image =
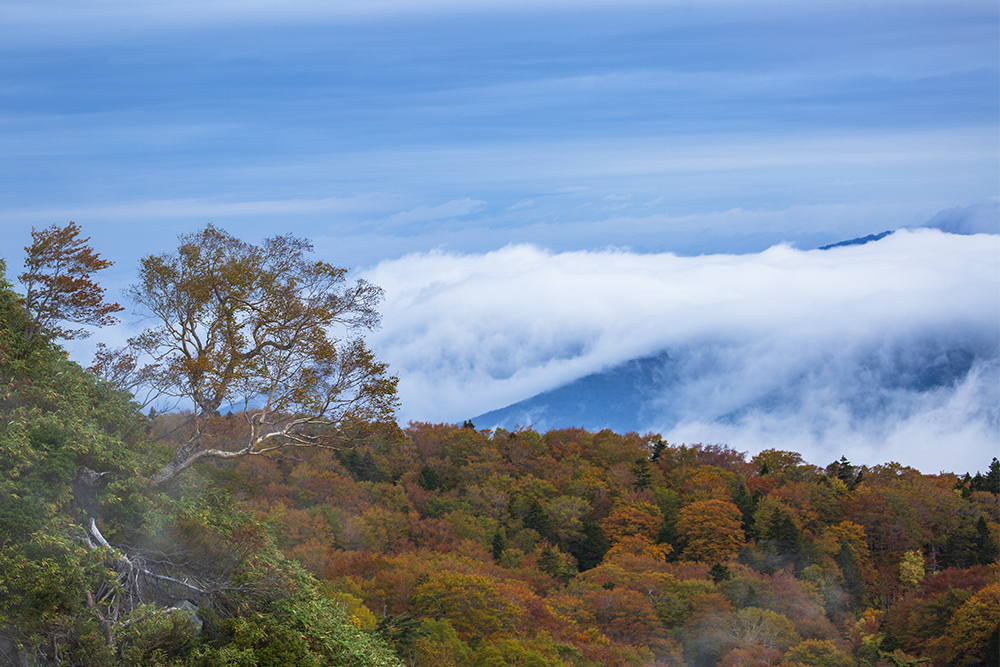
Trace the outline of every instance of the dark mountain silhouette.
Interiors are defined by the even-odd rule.
[[[839,247],[858,245],[862,245],[879,240],[893,233],[891,229],[878,234],[873,234],[827,245],[817,248],[820,250],[827,250]]]

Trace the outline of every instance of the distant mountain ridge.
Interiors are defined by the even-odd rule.
[[[820,250],[827,250],[839,247],[858,245],[862,245],[882,239],[894,233],[893,230],[888,230],[878,234],[873,234],[827,245],[817,248]]]

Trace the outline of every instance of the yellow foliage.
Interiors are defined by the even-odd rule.
[[[915,588],[925,576],[924,561],[922,551],[918,550],[904,552],[899,568],[899,577],[902,584],[908,588]]]
[[[601,523],[600,526],[609,543],[613,545],[630,536],[643,536],[653,543],[663,522],[662,515],[658,507],[648,502],[636,502],[617,506]]]
[[[678,534],[686,540],[686,545],[681,555],[682,559],[710,563],[724,562],[735,555],[742,547],[745,540],[742,528],[742,513],[733,503],[717,500],[711,500],[692,503],[682,508],[678,513],[677,526]]]
[[[1000,584],[993,583],[987,586],[968,599],[957,611],[948,626],[946,633],[955,648],[957,658],[986,655],[992,635],[1000,622]],[[957,662],[954,664],[974,664],[970,662]]]
[[[620,555],[630,555],[647,557],[662,563],[674,549],[668,544],[657,544],[643,535],[629,535],[621,538],[605,555],[604,560],[609,561]]]

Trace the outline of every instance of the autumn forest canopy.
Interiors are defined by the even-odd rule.
[[[379,325],[380,288],[312,257],[309,242],[285,234],[252,245],[212,226],[181,237],[177,249],[144,258],[125,299],[146,317],[147,329],[118,350],[101,345],[87,369],[70,360],[59,344],[112,321],[125,307],[108,299],[95,274],[108,266],[74,223],[33,231],[18,291],[0,274],[0,665],[215,666],[357,665],[590,667],[636,665],[730,667],[749,665],[880,667],[923,664],[970,667],[1000,663],[1000,460],[984,461],[981,471],[928,474],[891,462],[858,466],[844,457],[813,466],[796,452],[768,449],[751,456],[721,444],[669,444],[660,435],[578,430],[478,429],[475,424],[395,423],[396,379],[365,343],[364,334]]]

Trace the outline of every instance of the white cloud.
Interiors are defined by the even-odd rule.
[[[853,462],[869,465],[897,461],[929,473],[984,470],[995,453],[998,436],[998,405],[1000,401],[1000,371],[995,357],[975,364],[967,376],[956,384],[925,392],[901,392],[889,398],[879,387],[847,386],[858,375],[846,371],[841,378],[829,378],[830,386],[796,386],[804,401],[795,411],[751,411],[734,424],[708,419],[689,419],[661,429],[651,424],[651,430],[662,432],[669,442],[731,443],[735,448],[752,454],[770,448],[798,451],[810,463],[824,465],[844,455]],[[860,415],[850,409],[850,399],[856,399],[861,398],[879,398],[884,405],[877,414]],[[715,381],[739,382],[739,376],[714,376]]]
[[[864,462],[866,450],[907,454],[907,441],[929,446],[935,439],[995,444],[997,415],[980,409],[998,397],[995,347],[1000,340],[1000,236],[956,236],[933,230],[900,231],[876,243],[817,252],[777,246],[759,254],[680,257],[669,254],[643,255],[624,251],[551,253],[532,246],[512,246],[476,256],[436,252],[412,255],[378,265],[365,276],[385,289],[384,328],[371,341],[400,377],[404,419],[456,421],[518,401],[636,357],[665,350],[685,360],[687,376],[669,402],[674,416],[669,437],[693,441],[724,440],[743,450],[771,446],[818,451],[841,446]],[[986,349],[988,367],[980,367],[958,386],[922,394],[903,390],[871,395],[857,389],[869,381],[865,364],[880,369],[911,342],[942,340],[945,347],[957,336]],[[795,412],[749,411],[729,426],[712,420],[791,387],[803,394]],[[850,413],[850,401],[889,401],[881,418]]]

